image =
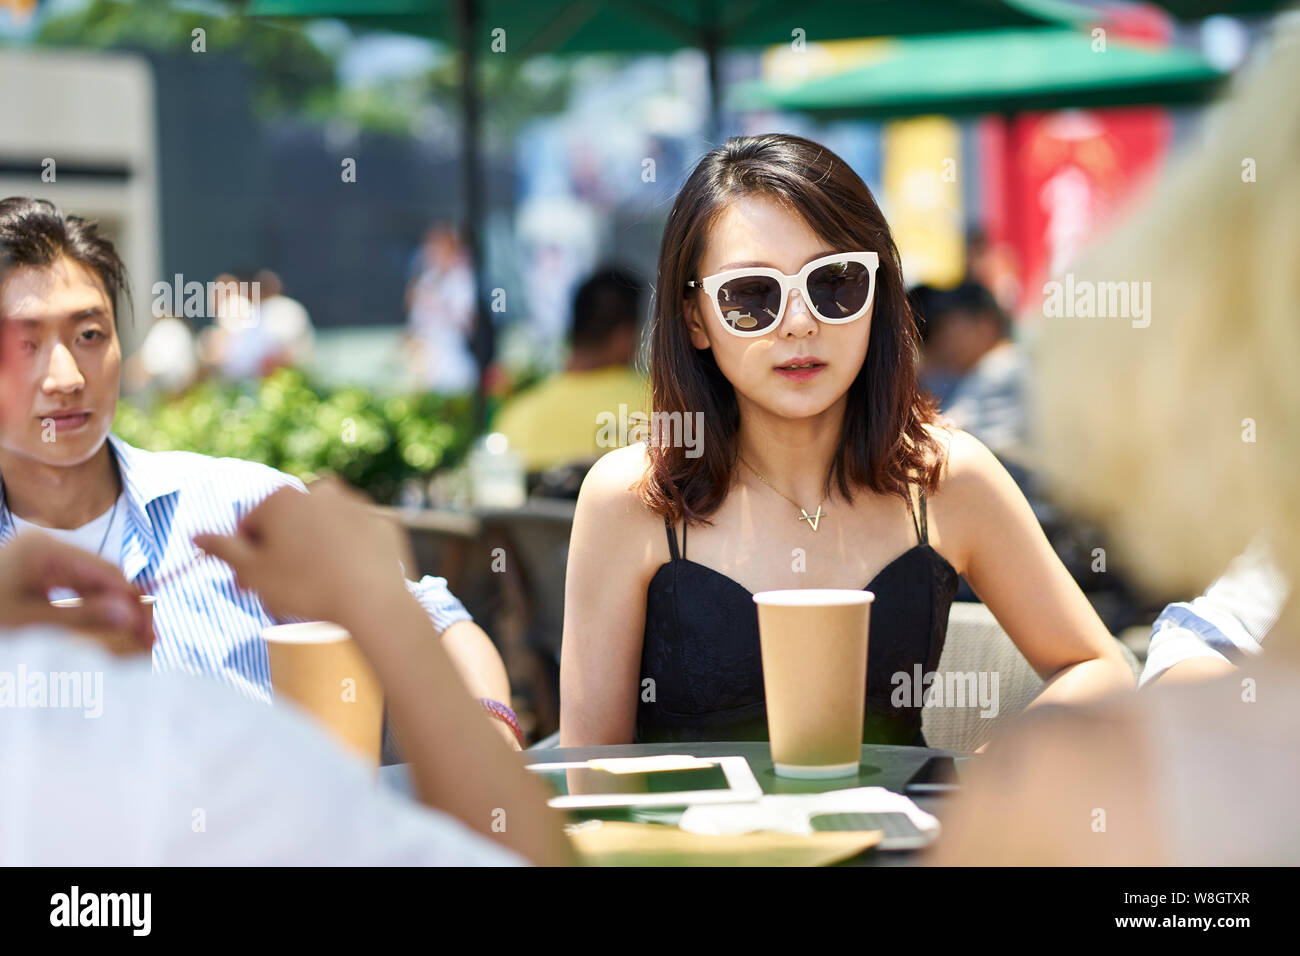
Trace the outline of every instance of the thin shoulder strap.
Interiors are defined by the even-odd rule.
[[[918,543],[923,545],[927,543],[927,532],[925,516],[925,500],[924,487],[917,485],[918,500],[914,501],[911,495],[911,485],[908,490],[908,502],[909,514],[912,520]]]
[[[687,543],[688,521],[684,516],[683,523],[682,546],[682,558],[685,558]]]
[[[918,536],[921,545],[928,545],[928,531],[926,501],[926,496],[924,487],[918,486],[919,496],[919,529]]]
[[[677,561],[679,557],[676,535],[669,517],[665,516],[664,520],[665,524],[669,547],[672,560]]]

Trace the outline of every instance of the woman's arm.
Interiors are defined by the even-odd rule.
[[[935,524],[942,537],[938,545],[964,576],[1047,686],[1034,703],[1074,703],[1135,686],[1132,674],[1115,641],[1054,552],[1021,491],[988,448],[967,433],[955,431],[939,494],[934,495]]]
[[[496,733],[468,693],[441,641],[429,639],[429,617],[394,571],[401,556],[410,564],[409,548],[392,524],[373,517],[364,498],[333,480],[317,483],[308,495],[285,488],[270,496],[242,520],[235,536],[198,535],[195,544],[231,565],[241,587],[254,589],[271,613],[335,621],[347,628],[363,651],[384,688],[422,802],[459,818],[464,824],[539,864],[568,864],[573,860],[558,813],[547,806],[544,784],[523,767],[517,756],[497,743]]]
[[[662,520],[650,514],[630,488],[645,470],[645,448],[639,444],[604,455],[588,473],[578,499],[568,556],[560,681],[561,713],[561,747],[631,743],[633,738],[640,685],[639,677],[648,583],[656,568],[668,555]],[[654,527],[662,542],[662,555],[655,546]]]
[[[488,635],[473,621],[458,621],[449,626],[441,635],[442,644],[470,694],[475,699],[486,698],[511,705],[511,690],[506,668],[499,653]],[[520,746],[513,732],[506,724],[495,718],[489,717],[494,730],[512,748],[518,750]]]

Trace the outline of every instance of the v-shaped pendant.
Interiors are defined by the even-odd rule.
[[[815,514],[811,515],[807,513],[806,509],[800,508],[801,514],[796,520],[804,520],[808,521],[809,525],[815,533],[818,529],[819,521],[825,514],[819,505]]]

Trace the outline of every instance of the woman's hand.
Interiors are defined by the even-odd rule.
[[[0,628],[14,628],[38,624],[49,624],[86,632],[112,632],[134,636],[143,651],[152,646],[153,634],[150,615],[140,601],[140,592],[128,582],[118,568],[96,556],[37,532],[26,532],[0,550]],[[80,607],[55,607],[50,604],[49,591],[55,588],[69,588],[83,598]]]
[[[240,587],[256,592],[267,609],[276,616],[328,620],[348,626],[356,616],[398,598],[410,598],[403,584],[402,563],[413,564],[408,545],[397,526],[376,516],[368,499],[332,477],[313,484],[307,494],[285,487],[267,498],[241,521],[234,536],[200,535],[193,540],[198,547],[231,565]]]

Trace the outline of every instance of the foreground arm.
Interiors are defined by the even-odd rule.
[[[29,532],[21,535],[0,549],[0,628],[17,628],[37,624],[50,624],[87,632],[112,631],[130,634],[138,640],[142,652],[152,646],[153,634],[148,614],[139,602],[140,592],[126,580],[118,568],[96,556],[37,532]],[[48,594],[53,588],[70,588],[83,598],[80,608],[56,608],[51,606]]]
[[[467,692],[442,642],[428,640],[429,622],[425,612],[392,569],[405,550],[401,536],[388,524],[371,516],[362,497],[333,481],[320,483],[308,496],[289,489],[275,493],[244,519],[234,537],[199,536],[194,543],[232,565],[241,586],[255,590],[272,613],[334,620],[348,629],[367,657],[383,685],[409,759],[418,794],[423,801],[539,864],[566,864],[573,860],[557,813],[546,805],[544,785],[524,768],[518,757],[498,744],[499,736]]]

